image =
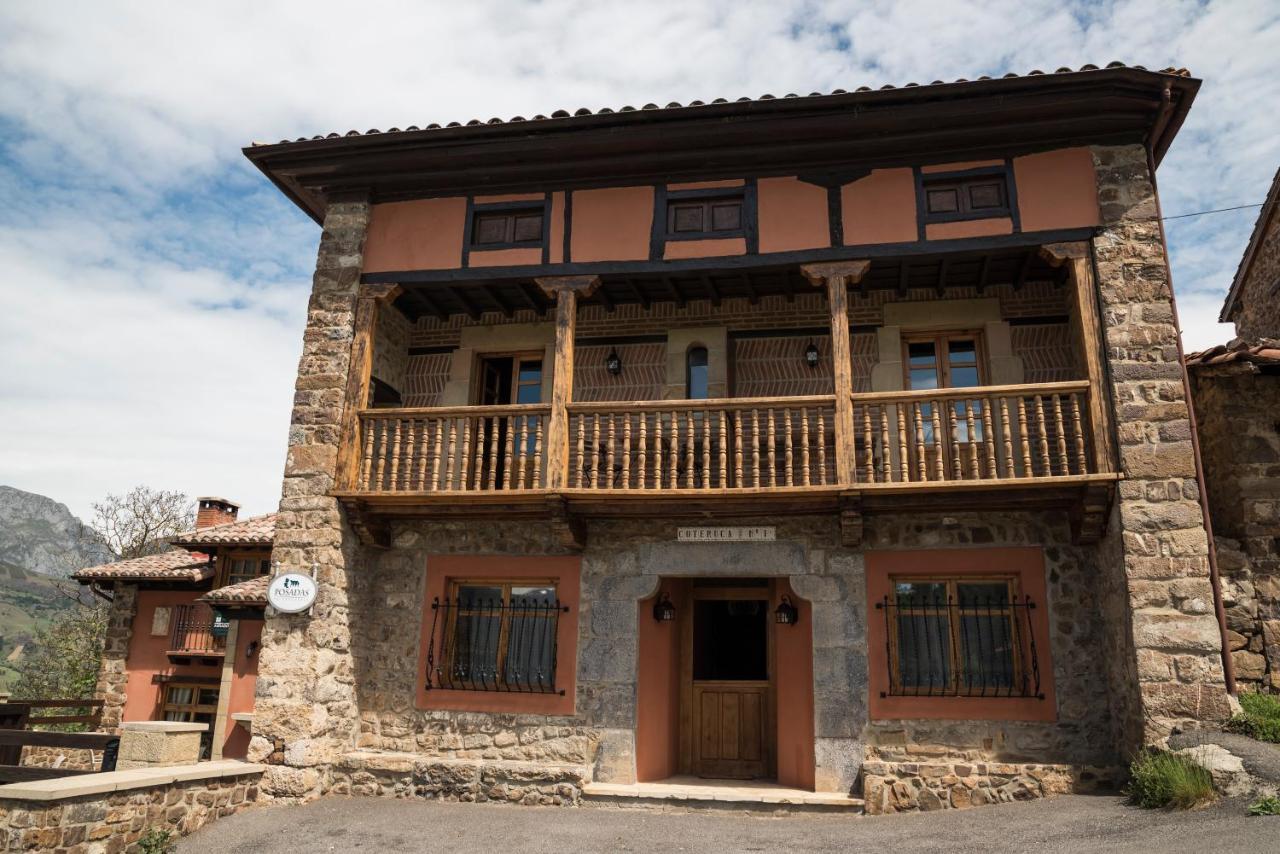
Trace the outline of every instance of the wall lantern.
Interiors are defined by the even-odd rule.
[[[819,363],[820,354],[818,348],[811,340],[804,353],[806,364],[811,368],[816,368]]]
[[[606,359],[605,366],[607,371],[612,375],[616,376],[620,374],[622,370],[622,363],[620,358],[615,349],[612,349]]]
[[[668,593],[663,592],[660,597],[653,607],[653,616],[656,621],[663,622],[674,621],[676,618],[676,610],[674,605],[670,600]]]
[[[791,603],[789,597],[784,595],[780,603],[775,611],[775,621],[777,624],[790,625],[798,624],[799,614],[797,607]]]

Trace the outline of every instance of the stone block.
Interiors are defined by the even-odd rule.
[[[133,722],[122,724],[117,766],[119,770],[157,766],[191,765],[199,760],[201,735],[207,729],[209,724],[155,721],[151,722]]]

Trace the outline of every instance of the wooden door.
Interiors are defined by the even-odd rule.
[[[695,587],[685,650],[686,729],[682,743],[687,746],[685,770],[702,777],[737,779],[768,778],[774,774],[774,745],[771,622],[768,586],[736,588],[726,587],[703,589]]]

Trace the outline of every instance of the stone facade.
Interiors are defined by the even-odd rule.
[[[70,854],[120,854],[139,850],[137,843],[149,829],[168,829],[176,836],[189,834],[218,818],[234,814],[254,804],[258,797],[257,774],[190,781],[138,789],[48,801],[28,801],[0,798],[0,852],[66,852]]]
[[[1229,316],[1222,319],[1235,322],[1237,335],[1242,338],[1280,337],[1280,171],[1278,169],[1258,220],[1237,279],[1233,284],[1232,295],[1228,298]]]
[[[1191,374],[1210,506],[1227,615],[1231,653],[1237,682],[1244,688],[1280,691],[1280,428],[1280,373],[1266,373],[1245,360],[1213,365],[1196,365]]]
[[[101,730],[105,732],[117,731],[121,722],[126,696],[128,674],[126,665],[136,612],[138,587],[134,584],[115,584],[110,607],[98,680],[94,696],[104,701]]]
[[[875,761],[864,765],[864,796],[866,813],[872,815],[945,809],[964,809],[992,804],[1039,799],[1074,792],[1080,793],[1115,789],[1120,780],[1116,769],[1058,764],[1019,764],[984,762],[962,763],[935,762],[895,763]]]
[[[1117,743],[1125,751],[1165,738],[1173,729],[1229,717],[1230,707],[1223,681],[1220,639],[1209,578],[1208,543],[1201,511],[1169,273],[1163,249],[1155,195],[1144,148],[1135,146],[1093,148],[1103,226],[1093,240],[1106,358],[1119,441],[1120,465],[1124,473],[1103,548],[1106,655],[1113,667],[1110,691]]]

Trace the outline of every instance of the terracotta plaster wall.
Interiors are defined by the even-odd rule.
[[[1088,147],[1075,147],[1013,158],[1013,168],[1022,231],[1031,231],[1096,226],[1099,222],[1098,196],[1092,155]]]
[[[156,609],[163,607],[173,609],[180,605],[192,604],[199,593],[194,591],[164,591],[142,590],[137,594],[137,608],[126,666],[128,674],[127,697],[123,710],[123,722],[155,720],[162,686],[151,682],[155,675],[179,676],[219,677],[222,669],[218,666],[174,665],[166,654],[170,644],[169,632],[152,636],[151,629]],[[170,628],[177,614],[170,610]]]
[[[912,168],[895,168],[874,170],[868,175],[842,188],[841,197],[844,243],[851,246],[884,243],[911,242],[918,240],[918,228],[916,214],[915,181]]]
[[[254,647],[254,655],[249,655],[250,645],[260,644],[263,622],[259,620],[239,620],[237,632],[227,714],[253,713],[257,678],[257,657],[258,647]],[[250,731],[228,719],[226,726],[226,737],[223,748],[223,757],[241,759],[246,757],[250,740]]]
[[[467,202],[465,197],[450,197],[378,204],[372,206],[364,251],[362,271],[366,273],[422,269],[449,269],[461,266]]]
[[[651,186],[573,191],[572,198],[570,261],[577,263],[597,261],[644,260],[649,258],[652,223],[654,212],[654,191]]]
[[[761,178],[757,184],[759,247],[760,253],[779,252],[828,247],[831,243],[827,209],[827,192],[825,188],[804,182],[795,177]]]

